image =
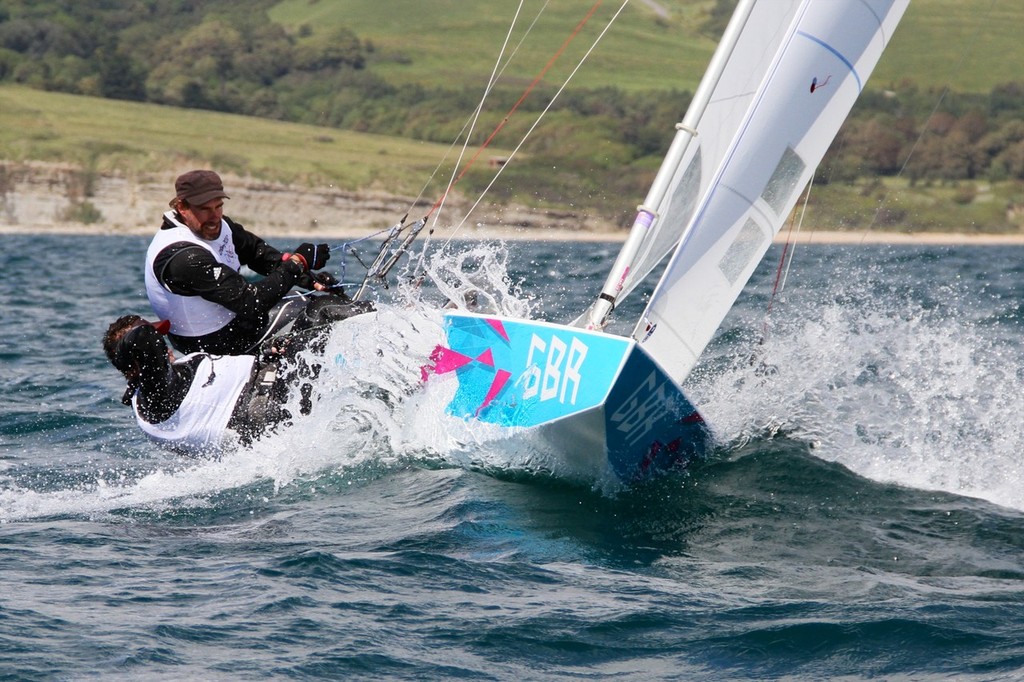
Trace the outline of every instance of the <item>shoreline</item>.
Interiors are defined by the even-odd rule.
[[[126,176],[97,175],[86,190],[82,185],[81,170],[65,164],[38,162],[0,163],[0,234],[48,235],[153,235],[173,193],[174,177],[189,168],[172,168],[159,174]],[[265,239],[362,239],[385,234],[400,215],[427,215],[430,205],[420,200],[376,191],[347,191],[333,186],[311,187],[268,182],[253,178],[221,174],[230,198],[225,204],[225,213]],[[434,225],[434,239],[466,241],[503,241],[624,242],[628,232],[582,211],[563,209],[542,209],[516,205],[481,206],[459,229]],[[898,231],[805,229],[793,235],[785,228],[774,238],[774,243],[864,245],[868,244],[961,245],[1024,245],[1024,232],[1011,233],[903,232]],[[465,215],[472,207],[463,197],[449,196],[447,213],[457,216]],[[83,215],[91,222],[81,222]]]
[[[1024,234],[970,234],[964,233],[875,231],[859,232],[820,230],[804,231],[796,235],[778,234],[772,243],[851,245],[974,245],[981,246],[1024,245]],[[484,228],[461,229],[453,235],[445,234],[443,229],[438,229],[433,238],[458,241],[541,241],[611,243],[625,242],[626,231],[614,232],[552,228]],[[133,229],[105,228],[100,226],[68,223],[31,226],[0,224],[0,235],[135,236],[148,236],[154,233],[155,227],[142,227]],[[311,230],[252,227],[253,231],[269,241],[276,239],[366,239],[387,231],[326,228]]]

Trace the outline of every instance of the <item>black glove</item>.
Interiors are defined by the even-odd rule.
[[[324,270],[320,272],[311,272],[310,275],[314,283],[322,285],[325,290],[330,290],[336,287],[340,287],[340,284],[334,276]]]
[[[320,270],[325,266],[330,256],[330,248],[328,244],[324,243],[316,245],[309,243],[303,243],[293,252],[301,256],[305,261],[309,270]]]
[[[294,281],[296,285],[306,290],[314,290],[314,284],[319,284],[332,293],[336,291],[341,292],[342,290],[340,284],[334,276],[327,272],[305,272]]]

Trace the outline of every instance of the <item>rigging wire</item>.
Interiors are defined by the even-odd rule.
[[[539,83],[572,41],[579,33],[600,6],[604,0],[597,0],[586,15],[579,23],[532,81],[527,87],[516,102],[506,114],[464,167],[449,185],[444,194],[438,201],[435,207],[443,202],[450,192],[453,186],[461,180],[483,152],[505,126],[519,107]]]
[[[801,231],[804,218],[805,218],[814,181],[813,173],[804,196],[804,201],[794,234],[791,230],[791,235],[786,236],[789,243],[794,237],[799,235]],[[789,273],[795,253],[795,241],[792,241],[793,245],[792,252],[787,262],[784,275],[781,282],[780,291],[784,290],[785,285],[788,278]]]
[[[501,65],[501,60],[522,8],[523,4],[521,0],[496,61],[494,69],[475,112],[470,116],[422,189],[414,204],[418,202],[460,138],[465,134],[465,140],[458,159],[453,165],[453,176],[463,159],[477,121],[486,101],[497,82],[511,63],[549,5],[550,0],[545,1],[514,48]],[[437,209],[433,219],[435,226],[439,221],[444,201],[452,189],[455,179],[450,179],[442,197],[430,210],[424,218],[426,222]],[[433,234],[433,227],[427,233],[415,267],[415,272],[421,272],[425,266],[425,259]],[[419,275],[413,275],[414,279]]]
[[[800,233],[814,182],[813,173],[805,191],[803,204],[798,220],[794,215],[791,219],[782,253],[778,264],[772,290],[766,307],[762,329],[762,344],[767,336],[769,321],[775,299],[784,289],[795,254],[796,246],[795,236]]]
[[[456,172],[464,157],[487,98],[492,90],[501,66],[502,58],[508,45],[522,9],[524,0],[521,0],[509,28],[488,82],[480,101],[472,117],[472,122],[467,133],[458,158],[452,169],[452,174],[447,187],[440,198],[426,215],[430,216],[436,211],[434,218],[435,225],[437,223],[440,213],[453,185],[457,182]]]
[[[629,0],[623,2],[561,85],[510,154],[507,161],[511,161],[519,151],[575,75],[583,65],[628,4]],[[511,114],[525,98],[528,93],[566,48],[570,42],[579,32],[601,4],[601,0],[598,0],[574,31],[537,77],[492,135],[478,151],[473,160],[479,155],[508,119]],[[499,167],[494,176],[460,222],[452,231],[445,243],[445,247],[453,240],[455,235],[462,227],[500,176],[508,162],[504,166]],[[467,165],[460,177],[469,169]]]
[[[475,111],[469,115],[462,128],[452,141],[435,168],[426,180],[419,193],[410,206],[410,211],[422,198],[449,156],[460,140],[470,127],[474,125],[483,104],[489,95],[495,83],[499,80],[513,60],[552,0],[546,0],[533,19],[533,20],[503,63],[496,76],[493,76],[487,85],[480,103]],[[462,155],[454,166],[456,169],[461,161]]]
[[[435,226],[445,202],[454,187],[465,175],[508,122],[512,116],[582,30],[603,3],[603,0],[597,0],[587,13],[524,91],[516,102],[456,176],[455,172],[461,163],[486,100],[498,79],[510,63],[548,5],[550,0],[546,1],[506,61],[502,61],[523,6],[521,1],[507,33],[487,86],[476,109],[422,188],[413,205],[418,202],[460,137],[465,133],[465,139],[457,161],[453,168],[453,175],[442,195],[418,224],[422,226],[433,217]],[[519,151],[575,75],[579,70],[628,4],[629,0],[624,1],[524,135],[510,156],[509,161]],[[500,176],[504,165],[498,171],[473,205],[452,232],[441,248],[445,248],[450,242]],[[433,228],[428,233],[412,276],[412,280],[421,279],[430,240],[433,233]],[[382,248],[382,252],[397,234],[405,229],[404,218],[392,229]],[[401,248],[403,252],[418,231],[407,237]],[[381,229],[374,236],[390,231]],[[349,244],[345,244],[346,249],[352,250]]]
[[[460,138],[465,134],[465,139],[458,158],[453,166],[453,173],[461,163],[486,100],[494,85],[533,27],[546,6],[547,1],[503,66],[502,61],[525,1],[521,0],[517,8],[479,103],[436,166],[413,201],[410,211],[418,203]],[[413,229],[389,261],[388,270],[407,249],[435,210],[439,210],[451,187],[451,179],[442,199],[435,204],[421,221],[417,221]],[[391,229],[388,237],[381,246],[375,263],[383,263],[391,243],[405,228],[405,222],[409,212]],[[429,230],[416,267],[417,271],[422,267],[424,258],[433,230]],[[369,280],[374,274],[369,268],[360,293],[365,290]]]
[[[766,314],[771,312],[772,304],[777,294],[784,290],[785,285],[795,252],[795,237],[800,233],[814,183],[813,174],[804,193],[804,200],[799,216],[792,216],[783,247],[783,252],[776,270],[776,276],[767,308]]]
[[[387,237],[381,247],[378,259],[382,257],[395,237],[406,229],[405,221],[409,214],[420,201],[457,144],[465,135],[465,140],[458,158],[453,166],[453,175],[463,158],[484,105],[494,86],[514,59],[550,3],[550,0],[546,0],[534,17],[532,21],[508,56],[504,57],[511,37],[518,22],[525,0],[520,0],[519,4],[500,50],[490,77],[480,101],[424,183],[405,215],[396,225],[390,228],[384,228],[364,237],[340,245],[341,250],[351,254],[365,267],[352,245],[388,233]],[[435,204],[423,219],[414,224],[413,232],[408,236],[400,247],[397,255],[393,255],[387,269],[389,270],[399,255],[404,252],[434,211],[439,212],[434,217],[435,225],[439,218],[440,210],[443,205],[443,199]],[[416,269],[422,268],[423,260],[433,232],[432,228],[427,234]],[[453,181],[450,180],[444,196],[450,191]],[[371,268],[367,268],[367,278],[371,277]]]
[[[526,88],[515,103],[458,174],[453,177],[442,195],[426,214],[425,219],[430,219],[442,206],[454,187],[465,175],[518,109],[596,12],[604,0],[597,0],[594,4],[540,71]],[[509,159],[521,148],[526,139],[536,127],[542,117],[550,108],[569,81],[596,46],[598,42],[621,12],[629,0],[624,0],[623,4],[580,62],[575,68],[538,118],[524,136]],[[484,191],[441,247],[442,250],[449,245],[457,232],[496,180],[505,166],[502,166]],[[420,273],[424,267],[429,240],[433,233],[431,228],[417,263],[416,272]],[[478,108],[478,114],[483,106],[483,102],[489,94],[493,85],[494,77],[492,74],[492,81],[485,90],[484,96]],[[547,1],[528,29],[531,30],[548,4]],[[414,274],[413,279],[421,278],[422,274]],[[515,48],[518,50],[523,41]],[[435,225],[438,219],[434,216]],[[470,137],[467,135],[466,145]]]

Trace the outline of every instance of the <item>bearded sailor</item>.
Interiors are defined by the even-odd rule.
[[[334,278],[325,272],[315,272],[325,266],[331,253],[327,244],[302,243],[293,253],[283,253],[223,214],[224,200],[228,199],[220,176],[212,170],[193,170],[178,176],[175,185],[176,195],[147,251],[145,270],[146,291],[153,310],[158,317],[170,322],[168,338],[174,347],[183,353],[204,352],[222,355],[255,353],[270,324],[270,312],[295,285],[308,289],[341,293]],[[239,272],[244,265],[264,277],[251,283]]]

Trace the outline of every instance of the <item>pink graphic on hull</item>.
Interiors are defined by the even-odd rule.
[[[458,369],[470,363],[474,360],[469,357],[445,347],[438,345],[431,354],[430,359],[433,365],[423,365],[421,368],[421,380],[426,382],[430,374],[444,374]]]
[[[497,367],[491,347],[486,348],[475,357],[460,352],[438,344],[430,355],[430,364],[421,366],[421,380],[426,382],[432,374],[441,375],[472,366],[476,363],[485,367],[493,374],[488,390],[472,413],[476,417],[495,400],[512,377],[511,372]],[[492,318],[483,320],[484,324],[506,344],[510,343],[510,338],[501,320]]]
[[[511,341],[507,333],[501,320],[492,318],[486,320],[487,324],[491,326],[501,337],[507,343]]]
[[[477,408],[474,416],[479,416],[480,412],[488,406],[501,391],[512,375],[508,371],[499,369],[496,374],[490,388],[481,405]]]
[[[487,349],[476,358],[476,361],[491,367],[494,367],[494,363],[493,356],[491,349]]]

